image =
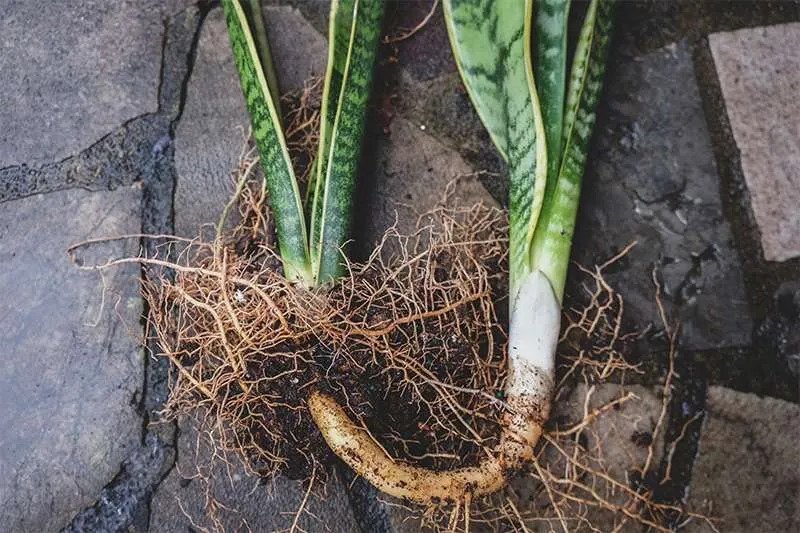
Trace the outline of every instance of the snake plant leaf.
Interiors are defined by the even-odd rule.
[[[312,202],[310,247],[314,276],[317,283],[323,283],[340,276],[343,270],[342,248],[350,237],[355,183],[365,125],[366,109],[372,84],[373,70],[379,39],[384,6],[384,0],[333,0],[331,9],[330,44],[326,81],[323,92],[323,104],[320,135],[320,145],[316,160],[316,175],[313,181],[314,192]]]
[[[329,153],[331,132],[332,126],[335,122],[338,100],[341,93],[342,82],[347,66],[348,50],[353,27],[353,20],[355,4],[354,0],[331,1],[329,20],[328,53],[322,100],[321,114],[324,118],[320,120],[320,132],[318,149],[308,187],[308,197],[312,200],[322,194],[318,188],[324,180],[320,176],[326,175],[328,159],[319,155]],[[312,219],[314,216],[313,205],[308,205]],[[313,236],[313,221],[312,224],[312,242],[319,239]]]
[[[261,0],[248,0],[248,3],[242,5],[249,24],[254,40],[258,57],[267,82],[274,105],[280,117],[280,97],[278,80],[271,52],[263,14],[261,7]]]
[[[547,198],[541,217],[541,222],[534,239],[532,265],[546,274],[560,300],[563,293],[580,192],[581,183],[595,119],[596,106],[601,93],[608,52],[613,16],[613,0],[591,0],[583,23],[570,74],[562,140],[564,149],[552,195]]]
[[[542,204],[547,176],[547,155],[542,115],[532,69],[531,44],[533,0],[444,0],[445,16],[453,52],[464,83],[476,109],[497,148],[507,160],[509,168],[510,264],[510,301],[514,301],[519,283],[530,270],[530,249]]]
[[[312,282],[312,277],[305,220],[299,189],[286,144],[276,103],[272,96],[277,89],[271,88],[260,60],[250,24],[240,0],[222,0],[225,17],[234,57],[246,103],[251,119],[255,141],[259,151],[266,178],[271,207],[275,215],[279,248],[286,278]]]
[[[533,62],[535,79],[541,104],[546,137],[548,164],[548,178],[545,199],[550,196],[554,187],[561,160],[566,81],[567,49],[567,28],[570,0],[534,0]]]

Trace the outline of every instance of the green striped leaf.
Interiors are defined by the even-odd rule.
[[[552,195],[548,196],[534,240],[532,251],[532,265],[547,275],[559,299],[563,294],[580,193],[580,188],[595,119],[595,110],[601,92],[608,52],[612,22],[613,4],[612,0],[592,0],[587,11],[573,61],[568,90],[562,141],[564,149]]]
[[[314,189],[311,217],[311,256],[315,279],[319,284],[340,276],[343,271],[342,248],[350,237],[355,182],[365,124],[366,109],[372,82],[374,65],[379,38],[384,4],[383,0],[333,0],[331,11],[328,66],[324,85],[320,143],[312,185]]]
[[[545,199],[551,196],[556,180],[561,158],[566,82],[567,44],[567,25],[570,2],[566,0],[535,0],[534,5],[534,23],[533,46],[534,74],[541,104],[546,137],[548,164],[548,178]]]
[[[530,248],[542,205],[547,176],[547,155],[543,122],[532,70],[531,41],[533,5],[531,0],[445,0],[444,5],[448,31],[456,62],[467,90],[477,111],[499,151],[507,159],[509,167],[510,263],[510,294],[512,303],[519,283],[528,273],[530,266]]]
[[[328,158],[319,155],[329,153],[331,130],[334,123],[338,106],[338,99],[341,93],[342,82],[347,65],[347,60],[353,26],[353,21],[355,0],[332,1],[329,18],[328,53],[323,89],[321,114],[319,144],[308,186],[308,197],[310,201],[307,206],[308,211],[314,218],[314,209],[312,204],[315,198],[323,196],[318,188],[324,180],[319,176],[324,176],[327,171]],[[314,226],[312,221],[312,241],[318,240],[318,236],[313,236]]]
[[[280,254],[287,279],[303,280],[307,283],[312,282],[312,276],[305,219],[299,189],[281,126],[280,114],[273,96],[277,88],[271,87],[259,58],[259,52],[245,11],[240,0],[222,0],[225,17],[234,57],[246,103],[251,119],[255,141],[257,145],[266,177],[271,207],[275,215]]]
[[[272,57],[262,9],[261,8],[261,0],[248,0],[247,3],[242,5],[245,12],[254,41],[258,58],[268,85],[274,106],[280,117],[280,93],[276,71]]]

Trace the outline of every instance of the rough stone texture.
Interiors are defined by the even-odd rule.
[[[138,338],[142,306],[138,291],[138,270],[134,265],[106,271],[104,283],[97,272],[79,271],[64,252],[72,244],[90,238],[139,232],[141,188],[127,187],[111,192],[63,191],[0,204],[0,343],[4,350],[0,383],[0,524],[9,531],[53,531],[65,525],[76,512],[92,502],[104,485],[112,479],[129,453],[137,447],[142,423],[136,411],[143,375],[143,357]],[[83,249],[76,257],[89,265],[136,252],[136,242],[118,241]]]
[[[732,533],[758,531],[800,531],[800,450],[797,445],[800,432],[800,406],[779,400],[742,393],[721,387],[709,387],[707,404],[707,414],[700,443],[700,452],[694,466],[690,491],[690,500],[698,511],[707,513],[720,519],[718,530]],[[707,527],[697,524],[692,531],[711,531]]]
[[[655,389],[642,386],[623,386],[615,384],[602,384],[591,388],[581,383],[565,398],[558,400],[552,420],[558,420],[562,427],[569,427],[583,419],[586,405],[589,413],[632,392],[636,397],[621,404],[618,409],[611,409],[604,412],[588,425],[582,433],[585,446],[590,449],[604,467],[608,475],[624,484],[639,475],[647,460],[648,452],[647,438],[652,437],[662,406],[662,401]],[[640,527],[626,521],[624,517],[605,510],[593,509],[588,512],[586,519],[599,531],[612,531],[632,532],[642,531]],[[526,485],[516,484],[515,488],[519,491],[521,503],[529,499],[524,496],[530,492],[532,505],[548,505],[548,500],[542,500],[543,494],[534,500],[532,495],[540,489],[538,482],[529,481]],[[656,440],[650,469],[657,468],[663,451],[663,431]],[[618,489],[605,495],[610,501],[622,506],[627,500]],[[563,465],[563,458],[552,449],[547,457],[551,464]],[[600,495],[607,491],[609,487],[599,478],[593,485]],[[533,530],[538,525],[534,522],[528,525]],[[588,404],[586,404],[587,394],[590,394]]]
[[[175,229],[179,236],[196,237],[204,224],[215,225],[234,188],[231,172],[236,166],[249,126],[249,121],[230,47],[220,45],[228,40],[222,9],[216,8],[208,15],[204,22],[199,41],[194,69],[188,85],[185,108],[176,132],[175,164],[178,175],[175,196]],[[288,7],[267,7],[264,13],[282,93],[300,88],[311,77],[324,75],[327,45],[325,40],[295,9]]]
[[[447,73],[455,73],[457,69],[452,53],[444,17],[442,3],[440,2],[431,18],[409,38],[391,44],[399,66],[416,81],[428,81]],[[396,38],[407,33],[406,28],[415,28],[430,12],[432,2],[425,0],[411,0],[389,5],[387,12],[387,37]]]
[[[237,460],[231,459],[231,465],[227,468],[220,462],[209,464],[209,450],[203,439],[199,439],[190,421],[182,420],[178,443],[178,460],[175,467],[160,485],[151,504],[150,532],[155,533],[181,533],[206,527],[216,530],[212,521],[213,511],[217,512],[218,528],[224,531],[286,531],[290,529],[296,513],[301,506],[306,490],[303,484],[280,477],[266,484],[249,475]],[[312,493],[306,504],[305,511],[298,522],[299,531],[315,531],[354,532],[358,530],[348,503],[344,487],[332,480],[323,494]],[[209,477],[210,484],[199,476]]]
[[[783,261],[800,255],[800,211],[796,208],[800,202],[800,94],[800,56],[790,51],[800,48],[800,22],[713,34],[708,37],[732,131],[739,151],[743,173],[749,190],[753,212],[760,231],[764,257],[771,261]]]
[[[587,436],[587,447],[592,450],[602,442],[602,457],[610,475],[616,479],[627,479],[631,471],[645,464],[648,453],[647,447],[636,443],[638,435],[653,434],[663,403],[655,389],[638,385],[624,386],[607,383],[592,388],[582,384],[578,385],[567,398],[558,400],[553,418],[567,422],[562,426],[568,426],[578,422],[585,416],[584,408],[589,392],[588,413],[630,393],[636,396],[621,404],[618,409],[611,409],[598,416],[583,433]],[[659,460],[663,445],[663,433],[654,447],[654,465]]]
[[[362,192],[366,196],[363,203],[370,208],[359,212],[360,221],[356,223],[356,235],[367,250],[380,239],[386,230],[396,222],[400,233],[413,233],[418,216],[440,205],[457,206],[470,206],[480,201],[488,205],[497,205],[478,180],[474,171],[457,152],[426,133],[421,126],[402,118],[396,118],[388,135],[380,135],[374,148],[367,148],[367,153],[376,155],[366,162],[375,166],[363,173]]]
[[[682,344],[689,349],[706,349],[750,343],[752,321],[744,289],[740,261],[735,250],[731,231],[722,211],[719,184],[688,45],[681,42],[639,57],[617,52],[607,78],[607,93],[599,115],[593,150],[587,168],[574,248],[574,258],[582,264],[595,264],[606,260],[631,242],[639,242],[626,259],[606,274],[609,280],[624,292],[627,316],[636,318],[640,325],[650,320],[660,326],[654,299],[655,290],[650,273],[655,266],[662,281],[667,303],[676,309],[683,328]]]
[[[505,205],[507,201],[507,183],[505,171],[505,164],[490,139],[486,130],[472,105],[458,73],[446,73],[431,80],[417,81],[408,69],[403,69],[399,75],[399,86],[389,100],[392,112],[425,128],[426,132],[444,144],[456,150],[475,170],[479,170],[478,178],[487,188],[495,200]],[[391,124],[386,128],[391,131]]]
[[[13,0],[3,6],[3,34],[0,40],[0,70],[3,74],[3,89],[0,93],[0,121],[4,126],[0,138],[0,167],[25,164],[34,166],[62,159],[80,151],[136,116],[156,111],[165,16],[173,13],[189,1],[173,0],[163,2],[158,0],[110,2],[95,0],[77,3],[66,0],[48,1]]]
[[[594,420],[583,432],[586,447],[595,450],[599,443],[603,443],[601,457],[609,475],[624,483],[646,463],[648,451],[647,446],[637,445],[645,435],[652,434],[659,416],[662,403],[657,393],[651,388],[640,386],[622,386],[614,384],[602,384],[593,388],[587,407],[590,412],[624,396],[631,391],[636,397],[620,405],[620,409],[610,409]],[[518,509],[523,514],[540,515],[540,508],[549,505],[546,494],[540,491],[540,484],[528,477],[521,477],[512,482]],[[584,407],[589,387],[581,384],[556,404],[556,412],[550,417],[568,427],[582,420],[584,416]],[[621,529],[615,529],[623,519],[607,511],[593,510],[586,517],[598,531],[617,531],[632,532],[641,531],[640,527],[628,524]],[[393,528],[398,533],[410,533],[419,531],[419,523],[409,517],[407,512],[394,508],[391,513]],[[663,450],[663,435],[655,444],[652,464],[657,467]],[[564,464],[556,452],[552,451],[545,460],[557,464]],[[532,521],[527,524],[531,531],[538,531],[543,527],[541,522]],[[610,501],[620,504],[625,503],[618,496],[610,496]],[[596,490],[603,492],[603,483],[599,480],[595,485]]]

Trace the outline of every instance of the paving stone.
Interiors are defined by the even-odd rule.
[[[249,126],[249,121],[230,48],[222,10],[218,8],[211,11],[204,22],[199,41],[194,69],[188,85],[185,108],[176,132],[175,164],[178,175],[175,196],[175,229],[179,236],[196,237],[205,224],[215,225],[234,188],[231,172],[236,166]],[[283,6],[265,8],[265,18],[282,93],[297,89],[311,77],[324,75],[328,47],[323,36],[308,23],[296,9]]]
[[[744,289],[742,270],[729,225],[723,215],[718,177],[688,45],[683,41],[637,57],[617,49],[607,80],[607,92],[599,114],[593,150],[588,163],[574,247],[574,258],[582,264],[597,264],[636,240],[639,245],[606,276],[626,297],[626,313],[642,325],[650,321],[660,325],[654,300],[655,289],[650,274],[655,266],[663,283],[666,304],[677,312],[683,328],[682,344],[689,349],[709,349],[750,343],[752,320]]]
[[[800,22],[766,27],[751,28],[709,35],[709,41],[734,139],[739,150],[743,174],[749,190],[753,212],[761,234],[761,242],[765,258],[771,261],[781,261],[800,256],[800,213],[797,208],[800,203],[800,100],[796,97],[800,91],[800,55],[791,52],[800,48]]]
[[[568,397],[557,402],[553,419],[560,419],[562,427],[577,423],[585,416],[584,407],[588,405],[589,413],[631,393],[635,397],[626,401],[618,407],[604,412],[589,425],[584,433],[587,438],[587,448],[592,449],[603,443],[602,457],[610,475],[616,479],[628,479],[633,470],[641,467],[646,461],[648,453],[647,445],[640,444],[648,437],[652,437],[663,403],[656,389],[638,385],[624,386],[610,383],[590,387],[580,383]],[[658,461],[663,447],[663,433],[654,447],[654,461]]]
[[[158,0],[109,2],[95,0],[77,3],[66,0],[13,0],[3,5],[4,29],[0,44],[0,70],[3,74],[3,89],[0,93],[0,121],[4,126],[0,138],[0,167],[25,164],[34,166],[59,160],[79,152],[131,119],[157,110],[163,36],[165,29],[163,19],[191,2],[175,0],[164,2]]]
[[[369,162],[375,167],[366,171],[363,176],[364,203],[370,207],[358,214],[363,219],[356,224],[356,238],[369,250],[396,221],[399,232],[408,234],[414,231],[418,216],[441,205],[456,206],[470,206],[478,202],[496,206],[495,202],[478,180],[475,172],[458,153],[424,131],[421,126],[402,118],[396,118],[388,135],[381,135],[367,152],[377,154]],[[447,190],[453,192],[445,201]]]
[[[301,506],[306,490],[302,483],[279,477],[267,484],[248,474],[241,464],[232,457],[229,468],[218,462],[212,465],[209,461],[210,454],[206,443],[198,435],[190,421],[182,419],[178,447],[178,460],[176,466],[159,486],[151,505],[150,531],[154,533],[181,533],[192,530],[253,531],[257,532],[286,531],[290,529],[296,513]],[[311,494],[298,523],[298,531],[358,532],[344,489],[338,481],[331,481],[324,494]],[[216,509],[219,523],[213,524],[210,512]],[[201,473],[210,478],[210,483],[198,477]]]
[[[590,450],[611,478],[625,484],[639,475],[648,458],[648,447],[662,407],[662,401],[657,391],[653,388],[641,386],[623,386],[609,383],[590,387],[580,383],[566,398],[558,400],[552,419],[559,420],[561,427],[569,427],[583,419],[588,409],[589,413],[625,396],[631,392],[635,397],[601,414],[582,432],[585,447]],[[641,531],[641,527],[628,522],[623,515],[600,509],[591,509],[585,517],[598,531],[611,531],[634,532]],[[628,499],[618,488],[613,489],[600,478],[593,481],[593,488],[614,504],[623,505]],[[532,491],[540,489],[539,483],[529,483],[525,486],[518,485],[521,496],[531,492],[531,504],[544,506],[549,504],[542,493],[534,500]],[[663,452],[663,431],[653,445],[651,468],[657,467]],[[557,452],[551,451],[548,457],[551,465],[563,465],[563,459]],[[527,501],[523,496],[520,501]],[[535,527],[536,522],[529,525]]]
[[[717,525],[719,530],[732,533],[758,531],[800,531],[800,449],[797,444],[800,433],[800,406],[780,400],[742,393],[722,387],[710,387],[708,392],[707,413],[701,438],[699,453],[693,468],[690,499],[696,511],[708,514],[721,520]],[[696,524],[690,531],[711,531],[706,525]]]
[[[427,23],[411,36],[400,41],[391,43],[391,48],[399,66],[416,81],[428,81],[447,73],[455,73],[457,69],[452,53],[444,17],[442,4],[439,2],[434,13]],[[403,29],[416,27],[430,12],[432,2],[424,0],[409,0],[387,8],[388,23],[385,27],[388,33],[387,37],[395,38],[406,33]]]
[[[645,463],[648,453],[647,445],[642,445],[643,439],[651,436],[660,413],[662,403],[657,393],[651,388],[640,386],[622,386],[614,384],[602,384],[591,389],[588,405],[589,413],[631,392],[636,397],[623,403],[618,408],[606,411],[587,426],[583,433],[585,446],[595,451],[599,443],[603,443],[600,458],[609,475],[625,484]],[[549,505],[546,494],[540,491],[540,484],[524,476],[512,482],[517,507],[522,515],[540,516],[542,507]],[[583,420],[587,394],[590,388],[582,384],[558,402],[551,418],[562,422],[565,428]],[[598,531],[613,531],[636,532],[642,529],[629,524],[620,529],[616,529],[623,518],[607,511],[594,510],[585,516]],[[394,529],[397,533],[410,533],[419,531],[419,524],[401,509],[392,509],[391,516]],[[653,464],[657,465],[663,450],[663,436],[654,446]],[[554,451],[544,460],[554,464],[563,464],[559,454]],[[608,499],[620,505],[626,502],[617,489]],[[527,525],[531,531],[538,531],[542,526],[541,522],[530,521]],[[599,479],[593,487],[599,492],[604,492],[605,486]]]
[[[0,384],[0,519],[3,530],[23,532],[54,531],[67,524],[72,516],[90,503],[114,476],[129,453],[138,447],[142,421],[137,412],[144,367],[139,341],[142,306],[138,291],[139,272],[135,264],[107,271],[103,280],[97,272],[80,271],[64,253],[69,245],[90,238],[139,232],[141,195],[140,187],[126,187],[107,192],[63,191],[0,204],[0,343],[4,351]],[[136,242],[119,241],[87,248],[78,257],[88,264],[137,253]]]

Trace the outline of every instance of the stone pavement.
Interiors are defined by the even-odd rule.
[[[0,334],[4,348],[0,378],[0,529],[12,531],[179,531],[211,525],[203,485],[192,475],[209,460],[206,448],[196,448],[192,424],[154,424],[166,391],[166,368],[142,349],[140,270],[132,266],[99,272],[77,268],[136,253],[142,243],[135,238],[85,246],[68,258],[66,247],[86,239],[146,232],[193,236],[216,218],[231,189],[230,175],[247,123],[218,5],[185,1],[58,2],[8,2],[1,45],[0,138]],[[798,68],[795,51],[800,41],[800,6],[793,2],[623,3],[577,230],[574,259],[588,265],[607,258],[635,239],[639,244],[608,277],[626,298],[631,328],[648,329],[639,352],[645,373],[636,385],[605,384],[598,398],[634,389],[643,400],[598,422],[598,431],[610,431],[616,468],[623,473],[638,457],[630,435],[651,423],[661,402],[654,390],[665,376],[662,331],[653,303],[653,272],[661,284],[669,314],[682,322],[676,380],[670,401],[665,446],[674,442],[674,478],[661,492],[662,501],[688,501],[692,509],[718,517],[720,531],[799,531],[800,332],[800,191]],[[408,228],[417,213],[437,204],[451,180],[460,179],[451,202],[504,202],[503,168],[458,81],[440,13],[411,39],[384,46],[365,155],[356,240],[362,252],[394,220]],[[283,91],[324,70],[325,10],[319,1],[300,0],[266,10]],[[266,487],[236,468],[215,475],[214,495],[237,512],[221,514],[224,527],[238,531],[245,522],[257,532],[286,528],[304,495],[301,485],[281,479]],[[339,483],[315,501],[301,525],[309,531],[413,530],[359,484]],[[428,2],[389,7],[388,24],[410,28],[427,12]],[[580,387],[560,409],[570,413],[583,407]]]

